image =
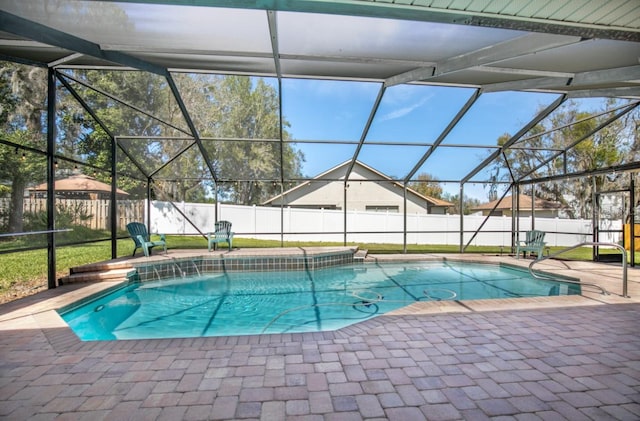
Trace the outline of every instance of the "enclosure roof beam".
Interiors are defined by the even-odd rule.
[[[526,56],[538,53],[542,51],[576,43],[582,41],[581,37],[550,34],[533,33],[506,41],[446,60],[436,65],[434,76],[439,76],[463,70],[480,65],[485,65],[500,62],[507,59]]]
[[[488,165],[497,158],[499,157],[502,152],[511,146],[516,142],[537,124],[545,118],[564,102],[568,96],[562,95],[533,118],[528,124],[524,126],[513,136],[506,142],[504,143],[500,149],[496,150],[464,177],[461,181],[462,185],[467,182]]]
[[[60,75],[90,89],[115,101],[140,113],[157,121],[178,131],[190,136],[193,134],[187,131],[183,128],[179,127],[156,116],[145,110],[115,96],[86,82],[67,74],[63,72]]]
[[[390,77],[385,82],[386,87],[404,83],[425,80],[476,67],[496,63],[508,59],[530,55],[549,49],[576,43],[581,41],[581,37],[534,33],[502,42],[483,48],[437,63],[435,67],[427,67],[420,69],[416,69]]]
[[[138,170],[148,179],[148,176],[142,166],[124,148],[120,144],[112,132],[95,112],[93,109],[68,82],[64,76],[58,72],[56,72],[57,78],[78,102],[98,124],[105,132],[117,145],[120,149],[131,161]]]
[[[41,62],[19,57],[11,56],[13,55],[0,54],[0,60],[10,62],[12,62],[29,66],[37,67],[46,68],[48,67],[47,63]]]
[[[386,90],[385,84],[381,84],[378,94],[371,111],[353,156],[346,172],[344,180],[345,185],[348,183],[349,177],[357,160],[365,140],[367,136],[382,99]]]
[[[594,71],[576,73],[571,84],[573,86],[580,86],[604,83],[611,83],[625,81],[640,81],[640,65],[634,65],[636,66],[631,66]]]
[[[146,179],[150,179],[151,177],[138,161],[137,159],[133,157],[125,147],[125,146],[120,143],[119,137],[116,136],[115,139],[117,144],[120,149],[134,165],[145,177]]]
[[[84,56],[84,54],[78,53],[73,53],[52,62],[48,62],[48,67],[52,67],[54,68],[64,64],[77,58]]]
[[[456,6],[439,7],[429,2],[386,1],[356,0],[241,0],[136,0],[136,3],[182,5],[187,3],[193,6],[237,8],[345,15],[401,19],[399,20],[425,21],[484,27],[499,28],[569,35],[586,35],[591,38],[614,39],[633,41],[640,41],[640,34],[633,25],[609,25],[589,22],[583,19],[564,20],[537,18],[525,13],[509,15],[485,11],[479,8],[487,1],[471,2],[479,5],[463,8]],[[111,0],[117,2],[130,2],[133,0]]]
[[[441,133],[433,144],[416,164],[410,172],[405,176],[404,181],[406,182],[412,178],[415,174],[440,145],[473,105],[481,95],[481,91],[478,88],[470,97],[464,105]]]
[[[528,177],[544,166],[551,162],[562,154],[578,145],[580,143],[587,139],[614,122],[640,105],[640,101],[631,104],[623,109],[619,112],[597,126],[566,147],[564,151],[554,154],[550,157],[542,162],[537,166],[526,173],[519,178],[518,183],[524,183],[524,179]],[[542,178],[537,178],[534,180],[539,180]]]
[[[525,90],[541,90],[553,88],[557,88],[559,86],[568,85],[572,78],[562,77],[544,77],[542,78],[537,78],[525,79],[516,81],[502,82],[482,85],[483,91],[488,93],[493,92],[497,92]]]
[[[513,183],[510,183],[509,188],[505,189],[501,197],[498,199],[493,207],[487,214],[481,223],[475,231],[464,247],[461,249],[463,253],[466,249],[473,241],[484,226],[488,221],[492,213],[496,210],[500,203],[506,196],[513,187]]]
[[[192,148],[196,143],[195,141],[190,144],[184,147],[173,157],[168,160],[149,175],[150,178],[154,178],[160,171],[172,163],[188,150]]]
[[[580,178],[611,173],[622,173],[632,171],[640,171],[640,161],[633,162],[602,168],[586,170],[572,173],[555,175],[526,180],[519,181],[519,184],[526,185],[576,178]]]
[[[113,63],[146,71],[158,75],[164,76],[169,72],[164,68],[134,57],[115,51],[105,51],[101,49],[99,45],[75,36],[20,17],[0,10],[0,27],[4,31],[21,37],[53,46],[59,47],[67,50],[102,59]]]
[[[178,105],[196,143],[205,163],[209,170],[213,179],[217,182],[217,176],[215,168],[213,165],[208,153],[201,140],[197,129],[183,101],[179,91],[171,74],[167,72],[166,78],[169,87]],[[185,151],[181,151],[176,157],[180,156]]]
[[[583,98],[614,97],[625,98],[623,97],[631,98],[640,99],[640,86],[635,87],[622,87],[616,88],[590,89],[573,91],[568,92],[569,98]]]
[[[276,12],[268,10],[267,14],[270,38],[273,54],[273,58],[277,77],[281,80],[282,76],[279,54],[279,45],[277,27],[277,19]]]
[[[640,65],[602,70],[583,72],[572,74],[558,75],[526,79],[515,81],[487,84],[482,86],[483,92],[493,92],[514,90],[547,89],[549,88],[557,90],[559,86],[567,85],[567,90],[570,88],[587,87],[591,85],[600,85],[610,83],[614,83],[640,81]],[[601,96],[608,91],[601,89],[570,90],[570,94],[574,97]],[[623,91],[620,89],[637,89],[633,87],[626,87],[624,88],[616,88],[610,93],[615,93],[618,97]],[[482,69],[490,69],[490,67],[485,67]]]

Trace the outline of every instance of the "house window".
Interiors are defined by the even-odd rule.
[[[384,206],[366,206],[366,211],[379,212],[387,212],[398,213],[399,211],[399,207],[397,206],[386,206],[382,205]]]

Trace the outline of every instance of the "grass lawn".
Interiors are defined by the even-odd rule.
[[[41,249],[0,255],[0,303],[13,300],[47,288],[47,249]],[[111,259],[111,249],[110,240],[101,242],[70,246],[58,246],[56,256],[56,272],[58,278],[67,275],[72,267]],[[168,236],[167,241],[170,249],[199,249],[206,250],[206,240],[200,237],[190,236]],[[457,253],[460,247],[453,245],[412,245],[407,245],[407,253]],[[262,240],[234,238],[234,247],[243,248],[254,248],[281,247],[279,240]],[[374,254],[402,253],[402,244],[357,244],[359,248],[365,249]],[[592,260],[592,247],[583,247],[561,255],[560,258],[578,260]],[[130,255],[133,250],[133,243],[129,238],[118,240],[118,257]],[[284,247],[323,246],[342,246],[344,243],[302,242],[285,242]],[[466,250],[470,253],[480,253],[501,254],[500,247],[483,246],[485,247],[473,246]],[[551,254],[564,248],[562,247],[550,247]],[[601,250],[601,252],[609,252],[617,254],[617,250]],[[640,261],[640,253],[636,253],[636,261]],[[508,253],[509,249],[503,248],[502,253]]]

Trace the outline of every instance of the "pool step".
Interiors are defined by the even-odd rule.
[[[93,263],[81,266],[73,267],[69,270],[71,274],[91,272],[108,271],[120,269],[132,269],[134,264],[129,260],[114,260],[112,261]]]
[[[126,280],[126,274],[133,270],[133,266],[130,264],[125,266],[119,265],[115,267],[102,267],[99,265],[86,265],[89,266],[94,266],[93,268],[81,267],[72,268],[70,274],[59,279],[60,284],[67,284],[79,282],[93,282]]]
[[[353,257],[354,262],[358,262],[359,263],[363,262],[366,257],[368,253],[368,250],[358,249],[360,250],[357,250]]]

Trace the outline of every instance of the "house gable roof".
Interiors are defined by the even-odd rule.
[[[269,205],[286,195],[311,185],[313,181],[319,181],[325,179],[332,181],[344,180],[347,168],[351,161],[346,161],[318,175],[311,180],[302,183],[264,202],[263,205]],[[393,180],[383,173],[359,161],[355,161],[354,170],[358,167],[373,173],[378,178],[371,181],[388,182],[400,188],[404,188],[402,184]],[[444,200],[438,199],[428,196],[423,195],[410,188],[407,188],[407,193],[414,196],[419,199],[427,201],[433,206],[437,206],[444,207],[453,206],[453,204]],[[350,181],[357,181],[357,179],[350,179]],[[333,173],[336,177],[330,177]]]

